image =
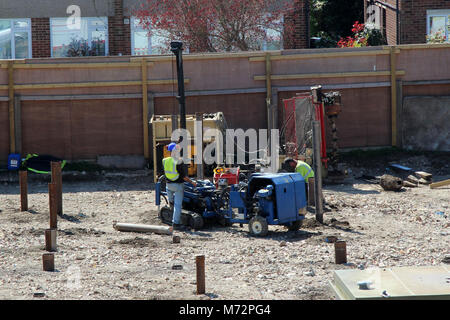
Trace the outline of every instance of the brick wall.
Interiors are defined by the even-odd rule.
[[[131,42],[130,17],[124,16],[123,0],[114,0],[114,8],[115,16],[108,18],[109,45],[109,55],[131,55]],[[125,19],[129,19],[130,23],[126,24],[124,22]]]
[[[450,9],[450,1],[446,0],[402,0],[401,25],[401,44],[426,43],[427,25],[427,10],[438,9]]]
[[[43,58],[51,56],[50,29],[50,18],[31,18],[32,44],[32,58]]]
[[[284,49],[294,49],[309,48],[310,46],[309,13],[309,0],[294,0],[294,9],[292,13],[285,16],[285,20]]]
[[[427,10],[440,9],[450,9],[450,0],[399,0],[400,18],[400,35],[399,44],[426,43],[427,21]],[[397,44],[397,19],[395,10],[388,8],[385,10],[386,14],[386,35],[389,46]],[[382,2],[386,3],[395,8],[397,0],[382,0]],[[366,13],[367,4],[368,0],[364,0]],[[364,18],[368,18],[366,14]]]

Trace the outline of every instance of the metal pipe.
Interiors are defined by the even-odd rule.
[[[21,204],[21,211],[23,212],[28,210],[28,194],[27,175],[27,171],[23,170],[20,170],[19,173],[20,194]]]
[[[62,175],[61,170],[62,172],[61,166],[61,162],[51,162],[51,182],[55,184],[56,184],[57,202],[57,214],[61,216],[63,213],[62,189]]]
[[[205,256],[203,255],[198,255],[200,256],[196,256],[196,267],[197,287],[197,295],[204,294],[205,292]]]
[[[172,41],[171,44],[171,50],[176,57],[177,72],[178,86],[178,94],[177,98],[179,102],[180,124],[180,129],[186,129],[186,116],[185,99],[184,76],[183,65],[182,52],[183,48],[183,43],[179,41]]]
[[[57,236],[57,230],[55,229],[46,229],[45,232],[45,245],[46,251],[52,252],[57,250],[57,244],[56,240]]]
[[[335,242],[335,262],[336,264],[340,264],[347,263],[346,243],[345,241],[339,240]]]
[[[315,184],[315,206],[316,220],[321,223],[323,223],[323,213],[322,190],[322,164],[320,152],[321,144],[321,130],[319,121],[315,120],[313,123],[313,144],[315,175],[314,174]]]
[[[57,222],[58,202],[58,188],[56,183],[49,183],[48,187],[49,189],[49,199],[50,219],[50,229],[57,229]]]
[[[124,223],[113,223],[113,228],[118,231],[129,232],[144,232],[142,233],[151,232],[166,235],[172,235],[173,231],[172,227],[165,226],[149,225],[138,224]]]
[[[43,263],[43,270],[46,271],[54,271],[54,254],[52,253],[46,253],[42,255]]]

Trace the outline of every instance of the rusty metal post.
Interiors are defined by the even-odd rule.
[[[44,253],[42,258],[43,260],[43,270],[46,271],[54,271],[54,254],[52,253]]]
[[[196,113],[195,116],[194,134],[195,138],[195,155],[194,159],[196,160],[197,166],[197,179],[204,179],[204,175],[203,154],[203,113]]]
[[[27,211],[28,209],[28,192],[27,175],[27,171],[23,170],[20,170],[19,173],[20,194],[21,204],[21,211]]]
[[[342,264],[347,262],[346,243],[345,241],[339,240],[335,242],[335,263],[338,264]]]
[[[320,151],[321,145],[321,140],[320,121],[313,121],[313,141],[314,163],[314,169],[315,173],[314,177],[315,181],[315,206],[316,220],[321,223],[323,223],[323,210],[322,187],[322,164]]]
[[[308,205],[310,206],[314,206],[315,204],[315,180],[314,178],[310,178],[308,181]]]
[[[176,244],[180,243],[180,236],[175,236],[177,235],[173,236],[172,241],[172,243]]]
[[[62,205],[62,179],[61,166],[61,162],[51,162],[51,174],[52,178],[51,183],[56,184],[57,192],[57,214],[61,216],[63,212]]]
[[[49,199],[50,219],[50,229],[57,229],[57,217],[58,203],[57,186],[55,183],[51,183],[47,186],[49,186]]]
[[[46,229],[45,232],[45,243],[46,251],[53,252],[57,250],[56,237],[57,239],[57,230],[55,229]]]
[[[203,255],[198,255],[200,256],[196,256],[196,262],[197,290],[197,295],[204,294],[205,292],[205,256]]]

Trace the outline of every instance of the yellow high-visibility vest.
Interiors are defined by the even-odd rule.
[[[306,182],[309,180],[307,179],[314,177],[314,172],[310,166],[306,163],[302,161],[298,160],[297,163],[296,169],[295,171],[301,174]]]
[[[176,167],[177,163],[175,159],[171,157],[167,157],[162,160],[164,169],[164,172],[167,179],[171,181],[175,181],[179,178],[179,174]]]

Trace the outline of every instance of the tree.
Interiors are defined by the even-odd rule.
[[[174,39],[185,41],[191,51],[202,52],[261,50],[262,40],[271,41],[267,30],[274,30],[280,33],[290,27],[283,24],[283,17],[293,9],[294,0],[145,0],[133,14],[139,19],[139,23],[151,34],[156,34],[165,38],[169,42]]]
[[[317,36],[329,39],[331,44],[343,37],[352,36],[352,26],[355,21],[363,21],[364,17],[364,3],[360,0],[311,0],[310,5],[310,20],[311,36]]]

